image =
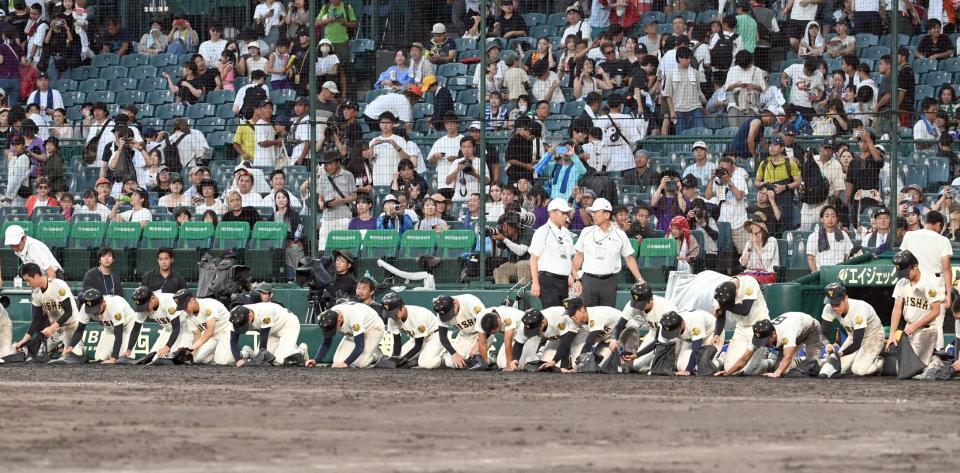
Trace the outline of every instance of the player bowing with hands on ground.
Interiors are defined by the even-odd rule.
[[[281,365],[303,365],[306,360],[306,344],[297,344],[300,331],[300,323],[297,317],[284,307],[272,302],[261,302],[236,306],[230,312],[230,321],[233,327],[230,339],[230,347],[236,366],[241,367],[245,365],[258,366],[278,360]],[[252,329],[259,332],[259,352],[249,360],[243,358],[239,345],[240,336]]]
[[[720,284],[714,290],[715,311],[717,317],[712,345],[722,347],[724,329],[728,314],[733,317],[736,322],[736,327],[725,354],[722,359],[724,366],[728,366],[741,358],[746,351],[754,352],[751,343],[753,325],[757,322],[763,320],[769,320],[769,311],[760,287],[753,277],[740,275]],[[737,372],[731,371],[731,375]]]
[[[540,362],[539,371],[553,371],[558,369],[562,372],[575,372],[571,359],[571,352],[573,345],[579,334],[579,328],[566,313],[565,309],[562,305],[546,308],[542,310],[532,309],[525,312],[521,320],[524,327],[514,342],[514,348],[517,343],[522,343],[525,351],[528,345],[543,347],[539,350]],[[518,363],[518,368],[523,368],[524,364]]]
[[[516,308],[507,305],[489,309],[477,319],[475,330],[478,336],[477,346],[479,355],[486,364],[490,363],[488,354],[490,341],[497,333],[503,333],[504,337],[497,358],[497,366],[506,371],[515,371],[520,365],[520,360],[523,359],[524,343],[518,343],[517,330],[521,325],[524,312]],[[530,356],[536,356],[536,347],[532,346],[528,354]]]
[[[27,345],[33,338],[38,337],[29,350],[31,356],[47,354],[54,350],[58,343],[68,344],[77,329],[77,307],[71,291],[65,282],[59,279],[48,277],[36,263],[26,263],[20,269],[20,275],[32,290],[31,298],[32,308],[32,320],[29,328],[22,338],[14,347],[15,351]],[[62,354],[63,359],[67,359],[70,351],[64,350]],[[80,356],[79,350],[75,355]]]
[[[183,346],[190,346],[193,340],[195,327],[192,322],[180,317],[181,313],[177,309],[177,304],[172,294],[152,291],[146,286],[140,286],[133,291],[134,310],[138,315],[124,356],[129,357],[137,341],[143,324],[149,319],[161,325],[161,331],[150,352],[154,354],[154,359],[163,358]]]
[[[797,353],[798,346],[803,345],[807,359],[819,362],[818,358],[823,345],[822,330],[819,321],[807,314],[799,312],[787,312],[773,320],[764,319],[756,322],[753,326],[753,334],[752,345],[748,346],[742,356],[726,369],[715,373],[716,376],[728,376],[737,372],[746,366],[753,356],[756,349],[763,347],[774,348],[779,351],[778,364],[772,372],[765,373],[746,372],[742,374],[759,374],[773,378],[778,378],[785,374],[794,362],[794,357]]]
[[[700,351],[706,342],[713,339],[716,321],[714,316],[708,312],[701,310],[692,310],[690,311],[670,312],[661,318],[659,338],[663,342],[676,342],[678,350],[677,361],[678,372],[674,372],[676,376],[689,376],[694,373],[698,362]],[[652,351],[653,344],[650,345]]]
[[[676,311],[676,306],[669,300],[663,297],[654,295],[650,284],[644,283],[634,283],[630,290],[631,300],[624,306],[621,316],[611,334],[610,349],[617,351],[622,343],[624,350],[622,354],[625,371],[639,371],[648,370],[653,360],[653,354],[651,350],[644,350],[648,347],[653,347],[656,340],[655,336],[661,319],[664,314]],[[643,327],[647,327],[649,336],[644,338],[641,345],[640,340],[640,332]],[[641,357],[637,353],[642,350],[645,355]]]
[[[598,366],[605,365],[609,356],[620,356],[619,352],[614,353],[610,346],[612,332],[617,323],[621,318],[621,311],[613,307],[602,306],[586,307],[583,300],[579,297],[570,297],[563,302],[566,313],[582,333],[586,332],[586,336],[581,343],[574,342],[572,353],[575,360],[585,353],[592,353],[597,357],[596,361]]]
[[[433,303],[434,309],[440,321],[439,330],[440,341],[446,353],[442,356],[444,365],[449,368],[465,368],[467,364],[466,360],[477,352],[478,333],[476,330],[477,316],[485,310],[483,303],[475,296],[471,294],[463,294],[458,296],[441,295],[434,299]],[[449,331],[454,328],[459,329],[456,338],[451,341]]]
[[[930,276],[921,274],[917,258],[909,251],[901,251],[894,256],[895,276],[899,279],[894,287],[893,296],[895,303],[891,316],[890,329],[890,336],[886,343],[887,347],[898,344],[896,335],[902,317],[907,322],[902,332],[909,336],[910,345],[923,363],[929,365],[934,358],[933,353],[937,340],[937,331],[931,324],[940,314],[940,308],[945,296],[941,281],[935,280]]]
[[[440,367],[443,361],[444,347],[441,343],[438,331],[440,322],[437,316],[426,308],[405,304],[398,294],[392,292],[384,295],[381,301],[384,308],[384,316],[388,318],[387,325],[387,331],[392,334],[394,339],[392,356],[397,367],[413,367],[417,366],[428,369],[434,369]],[[401,332],[408,336],[409,340],[401,346]]]
[[[364,303],[354,302],[345,302],[334,306],[320,315],[319,325],[323,332],[323,339],[315,357],[306,362],[306,367],[315,367],[324,357],[332,346],[335,334],[339,330],[343,335],[333,357],[332,368],[345,368],[349,367],[364,368],[373,366],[381,359],[379,345],[385,330],[385,326],[377,311]]]
[[[851,373],[857,376],[868,376],[878,373],[882,363],[880,355],[884,345],[884,330],[881,322],[873,307],[864,301],[849,298],[845,286],[835,282],[825,286],[825,304],[821,317],[824,322],[832,322],[836,319],[846,332],[848,337],[836,351],[833,344],[826,345],[826,352],[836,354],[840,361],[841,374]],[[830,375],[823,370],[828,370],[829,363],[824,365],[820,373]],[[829,332],[829,325],[824,325],[824,330]]]
[[[218,300],[211,298],[197,298],[187,289],[181,289],[175,293],[173,297],[178,311],[183,311],[197,329],[192,342],[186,349],[192,354],[193,364],[204,364],[229,365],[234,363],[230,348],[230,340],[231,326],[229,322],[230,314],[227,308]]]
[[[82,293],[79,298],[84,310],[78,313],[78,321],[77,328],[68,344],[64,349],[64,353],[82,353],[82,337],[87,324],[93,321],[99,323],[102,328],[95,351],[95,360],[105,364],[113,364],[118,361],[122,347],[127,346],[137,318],[137,314],[121,296],[103,296],[98,289],[88,289]]]

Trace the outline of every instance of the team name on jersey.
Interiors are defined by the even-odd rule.
[[[102,327],[106,328],[113,327],[113,325],[114,325],[112,321],[108,319],[104,319],[99,321]]]
[[[466,330],[466,329],[474,327],[476,323],[476,319],[475,318],[471,318],[471,319],[458,323],[460,324],[456,324],[453,326],[459,330]]]
[[[917,297],[904,297],[905,306],[916,308],[923,310],[929,310],[929,304],[927,298]]]
[[[170,321],[171,320],[166,317],[157,317],[159,318],[155,318],[155,320],[158,324],[165,325],[170,325]]]
[[[62,301],[47,301],[43,302],[41,306],[46,313],[57,312],[62,310]]]

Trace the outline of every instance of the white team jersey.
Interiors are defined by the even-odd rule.
[[[42,291],[38,288],[33,289],[31,300],[33,306],[40,307],[45,315],[53,322],[57,321],[64,313],[63,304],[69,304],[73,314],[65,325],[74,324],[77,319],[78,310],[76,302],[70,289],[65,282],[59,279],[48,279],[47,289]]]
[[[438,317],[431,311],[423,307],[417,306],[406,305],[407,313],[407,319],[401,323],[396,319],[388,319],[387,330],[391,334],[396,335],[402,332],[411,338],[425,338],[431,335],[437,331],[440,323]]]
[[[712,334],[716,323],[716,317],[708,312],[701,310],[686,311],[678,312],[685,325],[684,329],[678,334],[678,339],[687,342],[691,342],[704,339],[709,333]]]
[[[944,293],[941,281],[925,275],[921,274],[920,278],[916,284],[912,284],[907,278],[901,278],[896,284],[893,293],[893,299],[903,298],[903,316],[907,323],[912,323],[917,321],[929,314],[933,303],[944,301]]]
[[[180,311],[177,310],[177,303],[173,298],[173,294],[158,292],[154,292],[154,296],[158,298],[159,303],[156,310],[152,310],[148,309],[142,312],[138,313],[137,322],[143,323],[150,319],[156,322],[162,326],[162,330],[168,331],[172,330],[172,320],[180,318]]]
[[[805,343],[810,336],[819,337],[820,328],[813,317],[807,314],[800,312],[788,312],[772,320],[777,336],[776,349],[795,347],[799,344]]]
[[[196,314],[191,314],[187,311],[188,318],[192,318],[195,325],[202,331],[206,331],[210,320],[214,321],[215,328],[214,335],[219,335],[222,333],[232,331],[232,326],[229,322],[229,311],[222,303],[215,299],[209,298],[196,298],[200,311]]]
[[[735,304],[740,304],[745,300],[754,300],[749,313],[743,316],[727,311],[727,314],[735,320],[738,326],[743,326],[752,329],[753,324],[758,321],[769,318],[769,311],[759,284],[754,278],[747,276],[737,276],[739,283],[739,288],[736,297]]]
[[[642,326],[646,325],[652,330],[656,330],[663,315],[672,311],[678,310],[672,301],[660,296],[654,295],[652,301],[652,307],[650,312],[646,313],[641,309],[636,309],[631,306],[629,302],[625,305],[622,311],[622,317],[628,320],[628,322],[633,321]]]
[[[339,330],[345,337],[352,338],[356,336],[365,334],[368,330],[378,328],[383,331],[384,326],[383,322],[376,310],[365,304],[357,302],[348,302],[336,305],[330,309],[338,312],[343,315],[343,323]]]
[[[580,327],[575,324],[565,312],[565,309],[561,306],[555,306],[540,310],[547,322],[547,326],[540,336],[547,340],[558,340],[565,334],[578,331]],[[524,343],[529,339],[523,334],[523,330],[518,330],[515,341],[519,343]]]
[[[459,310],[455,316],[447,322],[440,322],[440,325],[449,328],[455,328],[459,330],[460,334],[471,336],[476,334],[475,327],[479,320],[478,316],[485,310],[483,303],[475,295],[469,294],[464,294],[453,296],[453,299],[459,303]]]
[[[864,301],[850,298],[848,301],[849,308],[846,314],[842,316],[838,313],[829,305],[825,305],[820,318],[826,322],[831,322],[835,320],[839,320],[844,329],[852,337],[855,330],[865,329],[864,338],[873,337],[884,338],[885,333],[881,322],[874,308],[869,304]]]
[[[587,307],[588,317],[588,321],[585,328],[590,332],[594,332],[598,331],[603,332],[597,341],[602,341],[607,339],[622,316],[622,312],[614,307],[603,306]]]
[[[103,297],[106,305],[104,311],[98,315],[89,315],[84,311],[79,312],[78,319],[80,323],[88,324],[92,321],[100,323],[105,329],[119,325],[125,326],[138,320],[138,315],[122,296],[105,295]]]
[[[289,324],[299,324],[298,318],[286,308],[278,304],[271,302],[262,302],[260,303],[248,304],[244,305],[254,313],[254,318],[250,328],[257,330],[268,328],[280,330]]]
[[[516,308],[507,306],[497,306],[499,307],[489,308],[480,316],[476,318],[476,322],[473,329],[475,333],[483,333],[489,336],[492,335],[483,331],[481,324],[481,320],[484,315],[495,310],[500,318],[501,332],[523,330],[522,319],[524,312]]]

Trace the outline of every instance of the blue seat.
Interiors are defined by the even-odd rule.
[[[942,185],[951,182],[949,158],[943,157],[929,157],[924,160],[928,173],[927,179],[931,185]]]
[[[198,119],[207,117],[211,117],[215,115],[215,108],[213,104],[205,103],[197,103],[191,105],[186,108],[186,116],[189,118]]]
[[[215,90],[207,93],[205,101],[210,104],[215,105],[219,105],[223,104],[228,103],[232,104],[235,98],[235,92],[230,90]]]
[[[93,59],[91,65],[95,68],[100,68],[100,69],[112,66],[118,66],[120,63],[120,58],[117,54],[109,53],[102,53],[96,55]]]
[[[161,105],[170,104],[173,100],[173,93],[168,90],[156,90],[149,93],[146,98],[147,103],[155,105]]]
[[[86,99],[90,102],[95,103],[99,102],[110,103],[116,103],[116,95],[114,92],[101,90],[102,91],[97,91],[88,93]]]
[[[120,66],[109,66],[111,67],[106,67],[100,70],[99,78],[109,81],[114,79],[123,78],[127,77],[127,68]]]
[[[167,91],[167,84],[165,80],[161,77],[145,77],[147,78],[140,79],[138,85],[138,89],[148,93],[155,91]]]
[[[916,185],[923,189],[927,188],[928,182],[928,170],[926,165],[916,164],[905,164],[900,166],[901,182],[903,186],[912,185]]]
[[[86,94],[84,92],[74,91],[72,92],[61,93],[62,97],[63,103],[65,107],[71,107],[71,106],[83,104],[85,101]]]
[[[138,80],[124,77],[122,78],[116,78],[109,81],[108,90],[115,92],[129,91],[137,89],[137,81]]]
[[[127,77],[133,79],[139,80],[152,77],[159,77],[157,67],[148,65],[141,66],[129,69]]]
[[[120,58],[120,65],[129,69],[141,66],[145,66],[149,65],[150,61],[150,56],[141,54],[129,54]]]
[[[146,100],[146,93],[141,90],[124,90],[116,94],[116,99],[118,103],[125,104],[135,104],[139,105],[144,103]],[[142,110],[139,111],[145,116],[153,115],[151,113],[147,113]]]
[[[85,93],[90,93],[107,89],[107,81],[103,79],[87,79],[80,83],[78,90]]]

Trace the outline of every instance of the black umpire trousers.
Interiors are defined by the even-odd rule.
[[[555,274],[543,271],[539,271],[540,293],[539,299],[543,308],[553,307],[561,305],[563,300],[567,298],[569,294],[568,276]]]
[[[617,284],[614,278],[615,274],[603,275],[593,275],[588,273],[584,273],[581,279],[582,287],[581,297],[586,307],[603,306],[616,307]]]

